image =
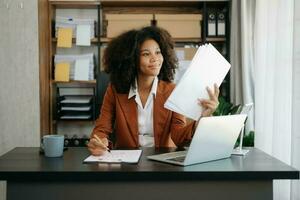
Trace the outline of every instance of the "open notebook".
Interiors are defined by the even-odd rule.
[[[98,162],[99,163],[138,163],[140,157],[142,152],[142,150],[111,150],[110,152],[106,152],[104,155],[100,156],[94,156],[92,155],[88,157],[84,160],[84,163]]]

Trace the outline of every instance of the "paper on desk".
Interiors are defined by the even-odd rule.
[[[91,35],[90,31],[91,31],[90,25],[77,25],[76,30],[76,45],[81,46],[90,46],[91,44],[91,39],[90,35]]]
[[[104,155],[100,156],[94,156],[92,155],[86,158],[86,159],[83,161],[88,163],[91,162],[96,162],[115,163],[119,163],[123,162],[128,163],[138,163],[140,157],[142,152],[142,150],[111,150],[111,152],[106,152]]]
[[[231,65],[227,61],[211,44],[205,44],[207,45],[200,46],[195,55],[190,65],[173,91],[164,105],[166,108],[190,118],[197,120],[200,118],[202,111],[202,107],[198,105],[198,98],[203,99],[209,99],[206,87],[213,89],[213,86],[215,82],[219,87],[229,70]]]

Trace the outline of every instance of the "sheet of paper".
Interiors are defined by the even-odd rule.
[[[70,63],[59,63],[55,64],[55,80],[57,81],[68,82],[69,80],[70,67]]]
[[[173,91],[164,105],[166,108],[190,118],[197,120],[200,118],[202,111],[202,107],[198,105],[198,98],[203,99],[209,99],[206,87],[213,89],[214,82],[219,86],[220,86],[230,68],[230,64],[226,60],[211,44],[200,46],[192,61],[190,65]]]
[[[91,117],[91,115],[64,115],[59,118],[61,119],[90,119]]]
[[[90,30],[91,32],[91,26],[89,25],[77,25],[76,30],[76,45],[81,46],[90,46],[91,44],[91,39],[90,34],[91,36]]]
[[[72,47],[72,28],[60,28],[59,27],[58,32],[57,47],[70,48]]]
[[[85,162],[96,162],[115,163],[122,163],[120,162],[129,163],[138,163],[140,157],[142,152],[142,150],[111,150],[111,152],[106,152],[104,155],[100,156],[94,156],[92,155],[88,157],[83,161]]]
[[[74,79],[75,80],[80,80],[85,81],[89,80],[89,59],[77,59],[75,62]]]

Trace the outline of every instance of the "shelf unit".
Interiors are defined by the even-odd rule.
[[[56,128],[58,121],[55,119],[57,95],[57,89],[58,85],[66,85],[69,87],[93,87],[95,90],[95,107],[95,115],[98,116],[102,103],[104,93],[109,80],[107,75],[102,71],[101,62],[101,55],[103,52],[103,48],[111,39],[106,37],[106,30],[107,22],[105,18],[105,14],[193,14],[202,14],[201,31],[199,38],[174,38],[177,47],[181,47],[185,45],[197,46],[209,42],[215,45],[228,60],[230,60],[229,55],[229,30],[230,26],[229,21],[229,11],[230,1],[205,1],[193,0],[189,1],[167,0],[126,0],[122,1],[118,0],[63,0],[48,0],[48,9],[46,13],[48,13],[47,21],[44,20],[46,28],[50,32],[44,35],[48,38],[48,63],[41,64],[41,67],[48,66],[50,70],[43,70],[45,74],[40,77],[50,81],[41,81],[41,87],[45,87],[44,83],[50,87],[49,94],[45,95],[49,98],[49,108],[42,107],[41,110],[49,110],[50,115],[49,122],[49,127],[44,127],[41,131],[42,134],[49,133],[57,133]],[[80,9],[92,9],[97,13],[96,32],[96,37],[91,40],[91,44],[97,51],[95,70],[96,75],[95,80],[87,81],[71,81],[67,83],[56,81],[54,79],[54,61],[53,57],[56,51],[57,38],[53,37],[55,35],[54,28],[56,9]],[[226,35],[221,37],[207,37],[207,14],[210,9],[224,10],[226,18]],[[229,100],[229,76],[227,76],[221,87],[221,93]],[[73,124],[80,123],[84,123],[84,120],[65,120],[65,123]],[[154,19],[151,24],[156,24]],[[43,112],[40,117],[43,118]],[[75,43],[74,37],[72,42]]]
[[[99,26],[100,8],[100,1],[65,1],[49,0],[49,30],[50,34],[49,43],[50,65],[49,81],[50,91],[50,133],[57,133],[57,126],[59,122],[64,123],[67,121],[73,121],[75,124],[79,121],[94,121],[96,117],[96,110],[99,109],[95,101],[97,97],[97,82],[96,78],[99,72],[100,42]],[[59,10],[62,12],[64,11],[68,12],[73,9],[77,9],[84,10],[89,13],[91,11],[96,18],[95,29],[95,38],[91,39],[91,47],[74,47],[75,42],[76,42],[75,38],[72,38],[72,49],[57,49],[57,39],[55,35],[55,19],[56,15]],[[63,54],[67,51],[66,55],[69,54],[68,51],[74,52],[75,51],[80,51],[76,54],[82,54],[82,51],[95,54],[94,71],[95,75],[94,80],[85,81],[81,81],[71,80],[67,82],[54,81],[54,56],[59,50],[64,52],[58,54]],[[63,88],[71,88],[76,90],[76,88],[91,88],[94,92],[91,96],[92,100],[91,105],[91,117],[85,120],[79,119],[74,118],[74,120],[68,119],[63,119],[64,117],[59,115],[64,112],[60,110],[60,100],[71,96],[69,95],[60,96],[59,90]],[[85,95],[77,95],[77,97],[82,97]]]

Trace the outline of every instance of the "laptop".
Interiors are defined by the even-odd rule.
[[[168,153],[153,155],[147,157],[148,159],[172,164],[184,166],[206,162],[230,157],[234,147],[235,143],[244,124],[247,115],[243,114],[239,114],[237,115],[217,116],[209,117],[205,117],[201,118],[199,122],[192,140],[189,148],[185,151],[180,151]]]

